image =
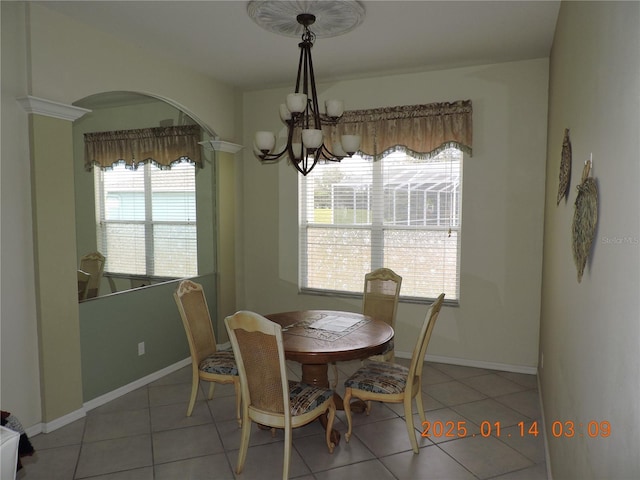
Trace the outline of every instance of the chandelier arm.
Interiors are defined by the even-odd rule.
[[[299,166],[299,163],[294,161],[293,164],[293,165],[302,175],[306,176],[306,174],[304,170]]]
[[[335,154],[323,143],[323,144],[320,148],[321,151],[322,149],[322,157],[329,161],[335,162],[339,162],[346,157]]]
[[[295,165],[297,164],[297,160],[295,154],[293,150],[293,137],[295,126],[295,116],[292,116],[291,120],[287,122],[288,124],[288,132],[287,143],[283,152],[287,151],[290,161]],[[302,140],[300,140],[301,144],[301,151],[300,153],[301,157],[304,150],[304,146],[302,144]]]
[[[303,84],[304,92],[307,96],[307,104],[305,110],[305,114],[303,122],[303,128],[310,128],[309,123],[309,117],[310,105],[312,100],[309,96],[309,68],[308,68],[310,57],[310,46],[307,42],[303,45],[304,57],[304,75]]]
[[[287,152],[286,147],[282,152],[275,154],[269,153],[263,154],[265,153],[262,153],[257,157],[261,160],[267,162],[272,162],[278,160],[283,154]]]
[[[304,176],[311,172],[317,163],[319,159],[319,153],[320,149],[316,149],[314,153],[312,154],[313,162],[310,167],[308,166],[309,162],[309,155],[302,155],[300,162],[293,162],[295,168]]]
[[[321,129],[320,114],[318,102],[316,85],[312,59],[310,50],[309,48],[308,58],[309,70],[310,74],[311,94],[311,101],[312,105],[311,109],[313,114],[314,120],[314,124],[316,129]]]
[[[301,76],[303,68],[303,62],[305,62],[305,53],[304,46],[303,48],[304,43],[300,43],[299,45],[300,49],[300,53],[298,69],[296,82],[295,93],[300,93],[300,88]],[[302,93],[306,93],[306,90],[305,92]]]

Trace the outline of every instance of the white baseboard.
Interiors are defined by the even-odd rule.
[[[86,409],[83,407],[77,410],[63,416],[55,419],[50,422],[41,422],[24,429],[29,438],[42,433],[49,433],[82,418],[86,416]]]
[[[84,410],[89,411],[103,405],[111,401],[157,380],[192,363],[190,357],[176,363],[137,380],[101,396],[84,403]]]
[[[537,367],[531,366],[506,364],[494,362],[488,362],[476,360],[463,359],[452,357],[433,355],[427,354],[425,358],[426,361],[479,368],[517,373],[530,374],[537,374]],[[395,356],[399,358],[410,359],[412,354],[409,352],[402,352],[395,350]]]
[[[32,437],[43,432],[43,423],[38,423],[36,424],[31,426],[27,428],[25,428],[25,433],[26,433],[28,437]]]
[[[86,410],[83,405],[83,407],[62,417],[57,418],[50,422],[42,423],[42,433],[49,433],[57,429],[69,424],[86,416]]]

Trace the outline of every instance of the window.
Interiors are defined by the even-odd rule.
[[[300,177],[300,266],[301,287],[303,291],[362,292],[364,274],[376,268],[383,267],[390,268],[403,277],[401,297],[430,300],[444,291],[448,300],[457,300],[459,296],[459,275],[462,175],[462,152],[454,147],[428,159],[416,158],[403,152],[393,152],[375,163],[356,156],[338,163],[319,165],[306,177]]]
[[[197,253],[195,164],[185,162],[176,163],[169,169],[161,169],[149,161],[135,169],[127,168],[122,164],[115,164],[112,169],[94,169],[96,200],[96,220],[98,248],[106,257],[105,271],[113,273],[180,278],[197,274]]]

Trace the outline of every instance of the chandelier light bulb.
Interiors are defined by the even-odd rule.
[[[285,103],[281,103],[279,108],[280,116],[281,120],[286,123],[287,121],[291,120],[292,116],[290,111]]]
[[[255,135],[255,145],[261,152],[266,153],[270,152],[275,146],[275,133],[268,131],[258,131]]]
[[[342,135],[341,140],[344,151],[346,151],[349,157],[359,150],[361,138],[359,135]]]
[[[323,141],[323,137],[322,130],[318,129],[302,129],[302,142],[306,148],[310,150],[314,150],[318,148],[322,145]]]
[[[333,100],[326,100],[325,103],[326,114],[332,118],[338,118],[342,116],[344,109],[343,102],[340,100],[331,99]]]
[[[287,95],[286,101],[286,105],[290,113],[300,113],[304,112],[307,106],[307,95],[303,93],[293,93]]]

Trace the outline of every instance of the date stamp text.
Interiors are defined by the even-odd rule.
[[[478,433],[470,433],[477,430],[477,425],[469,424],[465,421],[428,421],[422,422],[422,429],[421,436],[427,438],[459,438],[480,436],[485,438],[492,436],[499,438],[503,436],[512,437],[524,437],[531,436],[536,437],[542,433],[536,420],[528,422],[521,421],[517,423],[515,433],[510,428],[509,433],[504,432],[503,425],[498,421],[493,422],[486,420],[480,423]],[[586,423],[570,421],[552,421],[550,433],[555,438],[571,438],[576,437],[605,438],[611,436],[611,424],[607,421],[597,421],[593,420]]]

